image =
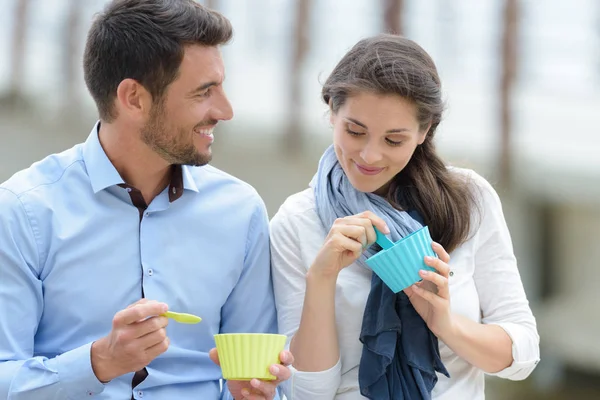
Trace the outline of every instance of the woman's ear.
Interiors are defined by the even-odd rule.
[[[335,125],[334,124],[334,118],[335,116],[332,105],[332,99],[329,99],[328,103],[329,107],[329,121],[331,126]]]
[[[419,138],[418,145],[421,145],[426,140],[427,136],[428,135],[432,125],[432,122],[430,122],[427,127],[426,129],[419,133]]]

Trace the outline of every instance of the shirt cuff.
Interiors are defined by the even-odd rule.
[[[79,399],[94,396],[104,391],[105,386],[98,380],[93,371],[91,363],[91,350],[92,342],[57,356],[54,360],[60,383],[69,399]]]
[[[535,328],[530,328],[519,324],[506,322],[508,323],[494,323],[506,331],[512,341],[512,349],[513,363],[508,367],[498,372],[489,374],[490,375],[512,380],[522,380],[527,378],[535,368],[540,361],[539,342],[539,337]]]
[[[219,398],[219,400],[235,400],[229,391],[227,384],[227,381],[221,378],[220,383],[222,385],[221,390],[221,394]]]
[[[335,395],[340,385],[341,379],[341,359],[338,359],[338,362],[331,368],[327,370],[316,372],[309,372],[299,371],[292,366],[289,367],[292,373],[291,378],[281,384],[283,390],[288,400],[319,400],[323,399],[331,400]]]

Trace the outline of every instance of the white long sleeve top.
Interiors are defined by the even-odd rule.
[[[499,197],[488,182],[471,170],[452,168],[453,172],[470,179],[478,193],[479,210],[472,213],[472,231],[468,240],[451,253],[449,285],[452,311],[484,324],[496,324],[503,328],[512,340],[513,365],[493,375],[513,380],[524,380],[533,370],[539,361],[539,338],[536,326],[521,280]],[[305,277],[323,243],[328,231],[322,224],[317,214],[313,189],[309,188],[288,198],[271,221],[272,272],[280,333],[288,335],[288,344],[299,327],[306,286]],[[372,272],[356,263],[341,271],[337,280],[335,300],[336,320],[341,359],[331,369],[319,372],[305,372],[292,369],[293,377],[282,385],[288,400],[364,400],[359,391],[358,372],[363,344],[359,340],[363,314],[369,293]],[[437,400],[464,399],[484,399],[484,372],[458,356],[440,340],[439,345],[442,360],[450,374],[450,378],[438,374],[439,380],[433,391],[433,398]]]

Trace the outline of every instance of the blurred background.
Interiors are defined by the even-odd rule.
[[[442,78],[448,108],[437,135],[439,151],[454,165],[472,168],[490,180],[502,198],[526,290],[539,325],[543,359],[532,376],[522,383],[488,379],[487,399],[600,399],[600,312],[596,305],[600,299],[600,246],[596,243],[600,233],[600,0],[346,0],[207,0],[203,3],[224,13],[232,22],[236,33],[233,42],[223,49],[227,72],[226,88],[236,114],[233,121],[219,125],[214,148],[214,165],[253,184],[263,197],[272,216],[287,196],[305,188],[315,171],[320,154],[332,140],[325,106],[320,101],[320,87],[339,59],[358,39],[381,32],[398,32],[420,43],[435,59]],[[49,153],[57,152],[85,140],[98,116],[83,83],[81,63],[86,33],[94,14],[102,9],[107,0],[0,0],[0,182]]]

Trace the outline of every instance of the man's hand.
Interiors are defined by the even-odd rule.
[[[159,315],[168,310],[168,306],[163,303],[142,299],[116,314],[113,320],[113,327],[109,335],[94,342],[91,349],[91,360],[93,370],[99,381],[106,383],[124,374],[140,370],[147,366],[152,360],[167,350],[169,343],[165,328],[168,323],[168,318]]]
[[[291,377],[291,370],[287,367],[293,363],[294,359],[292,353],[284,350],[280,354],[279,358],[282,364],[274,364],[270,366],[269,370],[277,379],[273,381],[264,381],[257,379],[253,379],[250,381],[238,381],[228,380],[227,383],[229,390],[235,400],[272,400],[275,395],[277,385]],[[212,348],[209,353],[211,360],[220,366],[218,355],[217,348]]]

